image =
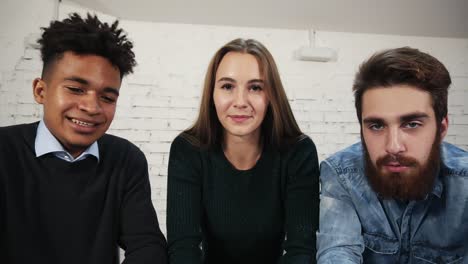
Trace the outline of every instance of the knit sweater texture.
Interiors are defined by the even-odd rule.
[[[34,143],[38,123],[34,123],[0,128],[0,263],[15,264],[45,263],[90,264],[118,263],[118,245],[125,250],[125,263],[166,263],[166,244],[165,239],[159,228],[157,218],[151,200],[147,163],[143,153],[129,141],[110,135],[105,135],[98,140],[100,161],[90,155],[85,159],[72,163],[59,159],[52,153],[36,158]]]
[[[296,264],[315,263],[316,245],[316,233],[318,226],[319,198],[319,174],[317,154],[314,144],[310,138],[303,136],[294,145],[283,151],[275,150],[269,146],[265,146],[260,158],[254,167],[248,170],[238,170],[227,160],[221,147],[210,149],[202,149],[186,138],[191,137],[183,134],[176,138],[172,144],[170,152],[168,178],[167,225],[170,264],[213,264],[217,263],[230,264],[270,264],[283,263]]]

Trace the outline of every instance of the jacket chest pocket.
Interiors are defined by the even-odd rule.
[[[398,263],[398,258],[399,244],[397,239],[392,239],[376,234],[363,233],[364,243],[366,248],[363,254],[364,263],[376,263],[383,264]]]
[[[435,249],[430,247],[426,247],[421,245],[416,245],[418,246],[413,246],[412,263],[417,264],[463,264],[463,257],[462,253],[458,253],[453,250],[450,251],[442,249]]]
[[[363,233],[364,242],[367,249],[374,253],[386,255],[390,255],[395,254],[397,253],[399,248],[399,244],[397,239],[392,239],[375,234],[373,234]]]

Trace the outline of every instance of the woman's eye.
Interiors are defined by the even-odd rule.
[[[233,88],[233,85],[228,83],[224,84],[220,87],[223,89],[229,90]]]
[[[263,89],[262,86],[258,85],[254,85],[250,87],[250,90],[255,91],[261,91]]]

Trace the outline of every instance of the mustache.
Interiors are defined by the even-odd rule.
[[[402,166],[413,167],[411,166],[416,166],[419,162],[414,158],[402,155],[392,155],[388,154],[383,157],[377,159],[376,163],[377,167],[381,167],[390,163],[397,163]]]

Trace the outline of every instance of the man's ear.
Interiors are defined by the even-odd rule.
[[[33,87],[33,95],[36,102],[40,104],[43,104],[45,99],[46,91],[46,84],[44,80],[40,78],[35,78],[33,81],[32,85]]]
[[[440,126],[440,140],[442,141],[446,135],[448,130],[448,116],[445,116],[442,120]]]

